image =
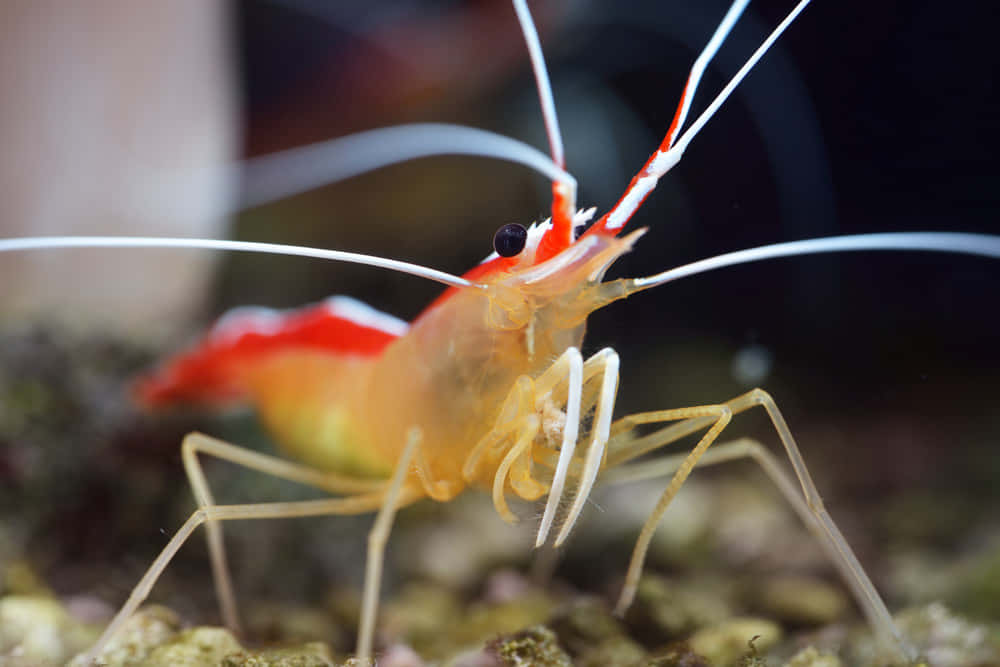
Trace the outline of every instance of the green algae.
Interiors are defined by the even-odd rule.
[[[225,656],[219,663],[219,667],[336,667],[339,663],[335,661],[328,646],[319,642],[310,642],[300,646],[270,649],[257,651],[241,650]]]
[[[561,606],[548,621],[547,625],[554,630],[572,655],[583,654],[593,647],[606,644],[612,645],[619,640],[625,638],[626,630],[621,620],[613,615],[606,602],[595,597],[583,597]]]
[[[31,564],[23,559],[14,559],[2,569],[0,583],[0,591],[5,595],[36,596],[51,598],[55,595],[51,589],[42,579]]]
[[[198,627],[178,633],[167,641],[151,649],[145,659],[141,661],[137,667],[200,667],[219,664],[226,656],[241,649],[240,645],[230,632],[222,628],[206,627]]]
[[[810,646],[796,653],[790,660],[786,662],[784,667],[842,667],[843,664],[837,655],[830,653],[822,652],[814,647]]]
[[[737,664],[743,657],[749,654],[755,655],[759,652],[765,652],[779,641],[783,634],[779,625],[769,619],[746,617],[736,617],[698,630],[691,635],[688,641],[693,650],[707,659],[712,664],[720,667]]]
[[[297,643],[321,641],[337,647],[346,649],[350,646],[353,633],[343,626],[329,609],[309,607],[299,605],[264,602],[251,606],[246,614],[245,625],[248,635],[258,642],[265,643]]]
[[[642,661],[638,663],[637,667],[712,667],[705,657],[695,652],[687,642],[677,642],[652,654]]]
[[[649,644],[663,643],[668,640],[685,638],[699,628],[723,621],[733,615],[733,609],[726,595],[717,590],[700,588],[697,583],[678,582],[654,575],[644,575],[639,582],[636,598],[626,615],[626,622],[641,640]]]
[[[120,629],[103,648],[97,657],[98,663],[110,667],[127,667],[143,665],[145,660],[156,648],[173,639],[180,629],[180,619],[171,609],[158,605],[150,605],[141,609],[124,623]],[[71,663],[72,667],[87,667],[81,655],[77,655]]]
[[[578,667],[629,667],[642,661],[648,653],[638,642],[623,636],[614,636],[589,647],[578,655],[574,663]]]
[[[534,626],[511,636],[499,639],[491,644],[491,649],[500,661],[504,667],[573,667],[570,657],[560,646],[554,632],[544,626]]]

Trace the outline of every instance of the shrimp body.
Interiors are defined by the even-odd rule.
[[[500,422],[504,401],[520,377],[535,378],[568,348],[582,345],[587,315],[622,294],[600,282],[606,268],[629,249],[641,231],[619,239],[610,234],[587,234],[547,260],[536,262],[535,244],[552,231],[543,224],[517,259],[491,258],[468,273],[483,289],[452,289],[428,307],[405,331],[374,353],[351,346],[322,344],[299,336],[288,339],[286,323],[301,319],[308,310],[282,315],[263,310],[222,320],[201,344],[183,354],[139,385],[139,395],[148,403],[248,401],[285,452],[314,467],[346,475],[387,478],[402,453],[407,431],[415,426],[422,431],[425,477],[448,485],[450,498],[471,483],[486,487],[494,481],[495,466],[479,466],[473,474],[463,474],[463,467],[473,447]],[[242,354],[232,354],[253,339],[273,339],[272,345],[258,343]]]

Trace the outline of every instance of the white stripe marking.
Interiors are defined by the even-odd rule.
[[[616,230],[623,227],[647,195],[655,188],[658,179],[655,175],[639,178],[634,187],[630,188],[620,203],[611,213],[605,226],[608,230]]]
[[[350,320],[360,326],[379,330],[398,337],[403,335],[409,330],[409,323],[396,317],[378,310],[356,299],[345,296],[334,296],[323,301],[327,309],[334,316]]]
[[[214,342],[226,344],[234,342],[247,333],[254,333],[265,336],[278,334],[289,317],[316,308],[314,304],[298,308],[281,310],[258,306],[243,306],[231,309],[222,315],[209,332],[209,338]],[[389,314],[379,311],[360,301],[347,296],[333,296],[323,301],[322,306],[331,316],[351,321],[359,326],[380,331],[397,337],[405,334],[409,328],[408,323]]]

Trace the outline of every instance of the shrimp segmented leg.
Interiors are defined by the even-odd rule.
[[[350,515],[361,514],[385,508],[387,499],[394,499],[393,508],[410,504],[424,496],[419,488],[406,487],[393,493],[393,483],[389,487],[366,492],[356,492],[345,497],[291,502],[200,506],[177,531],[153,562],[98,640],[85,655],[85,664],[92,664],[109,639],[115,636],[127,619],[131,617],[145,600],[158,579],[180,548],[200,525],[229,520],[273,519],[333,515]],[[263,472],[317,486],[347,484],[356,484],[358,489],[373,482],[333,476],[322,484],[316,484],[325,474],[237,447],[205,436],[199,436],[187,448],[189,460],[199,450],[208,452]],[[211,497],[199,466],[195,463],[189,470],[195,471],[194,482],[199,501],[211,502]]]
[[[721,404],[672,409],[635,414],[624,418],[630,426],[667,421],[686,420],[682,423],[696,423],[699,427],[707,421],[712,425],[695,446],[683,459],[642,528],[632,555],[624,586],[615,610],[619,614],[624,614],[634,598],[648,547],[656,527],[670,503],[685,481],[695,465],[708,448],[715,440],[731,419],[733,412],[729,405]]]
[[[373,639],[380,590],[385,548],[397,509],[420,498],[419,492],[409,498],[404,483],[409,471],[410,463],[423,438],[419,428],[414,427],[408,432],[406,445],[400,457],[369,535],[366,562],[366,569],[356,656],[363,664],[370,657]]]
[[[187,435],[182,442],[182,459],[187,477],[199,508],[215,506],[215,502],[198,457],[199,453],[204,454],[275,477],[299,483],[339,495],[372,492],[385,485],[384,481],[360,480],[319,470],[248,450],[242,447],[196,432]],[[221,525],[213,521],[207,521],[206,528],[213,578],[224,624],[236,633],[241,631],[234,590],[226,556]]]
[[[670,482],[644,525],[632,555],[624,587],[616,607],[616,612],[623,613],[632,602],[651,536],[670,502],[698,461],[719,462],[740,456],[749,456],[757,460],[818,538],[851,589],[862,610],[877,634],[893,642],[906,657],[914,658],[914,651],[899,631],[881,598],[840,531],[826,510],[792,434],[774,400],[763,390],[755,389],[719,406],[705,406],[721,410],[714,424],[689,454],[666,460],[669,465],[677,464]],[[626,416],[611,426],[614,434],[621,434],[640,424],[671,419],[686,420],[617,447],[613,434],[607,461],[609,467],[622,463],[702,429],[713,420],[711,415],[681,415],[676,411],[669,410]],[[711,456],[705,451],[728,421],[730,416],[757,406],[765,409],[788,455],[801,489],[801,494],[775,459],[759,446],[738,442]]]
[[[784,498],[810,529],[814,527],[809,509],[798,490],[793,479],[789,476],[775,456],[757,440],[750,438],[740,438],[724,443],[716,444],[707,451],[698,462],[697,467],[705,467],[745,459],[749,459],[757,463],[782,494]],[[687,454],[675,454],[620,466],[604,473],[600,481],[602,485],[614,485],[664,477],[673,474],[687,457]]]

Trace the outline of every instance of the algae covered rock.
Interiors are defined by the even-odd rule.
[[[431,583],[407,585],[401,595],[384,604],[379,634],[383,641],[406,643],[425,659],[444,659],[462,650],[481,646],[487,641],[500,635],[515,633],[544,622],[549,618],[556,606],[555,602],[544,592],[534,589],[523,590],[517,597],[497,602],[478,601],[467,605],[461,603],[456,595]]]
[[[531,632],[550,617],[555,608],[555,602],[546,594],[539,591],[533,591],[516,599],[495,604],[477,603],[469,606],[461,622],[454,630],[455,636],[464,640],[464,643],[482,642],[498,635],[508,635],[529,628],[526,632]],[[549,629],[544,630],[551,634]]]
[[[746,617],[737,617],[697,631],[689,638],[688,642],[693,650],[707,659],[710,664],[720,667],[736,664],[743,657],[749,655],[753,656],[760,652],[765,652],[779,641],[782,636],[781,628],[774,622],[767,619]]]
[[[140,665],[156,647],[174,638],[180,627],[180,621],[176,614],[168,608],[157,605],[151,605],[140,609],[137,613],[127,620],[117,633],[103,648],[97,659],[99,663],[110,667]],[[74,667],[85,667],[84,655],[77,655],[70,664]]]
[[[756,606],[767,615],[795,625],[821,625],[833,622],[842,615],[847,608],[847,599],[841,589],[817,578],[798,576],[783,576],[767,580],[757,589]]]
[[[246,626],[249,636],[259,643],[299,643],[325,641],[336,647],[347,649],[353,640],[353,630],[346,630],[330,610],[289,604],[264,603],[254,605],[246,615]]]
[[[228,630],[212,627],[198,627],[179,633],[166,642],[150,650],[145,660],[141,662],[142,667],[207,667],[217,665],[228,655],[240,650],[241,646]]]
[[[932,667],[982,667],[1000,665],[1000,628],[974,622],[955,613],[941,603],[933,603],[928,605],[906,609],[895,616],[898,629],[918,653],[917,665],[928,665]],[[894,651],[865,631],[863,635],[856,637],[847,645],[845,663],[851,665],[898,665]]]
[[[839,657],[833,654],[822,652],[815,648],[810,646],[796,653],[783,667],[842,667],[842,663]]]
[[[609,638],[590,648],[581,654],[575,662],[577,667],[631,667],[642,661],[646,657],[646,652],[640,644],[626,637],[619,636]]]
[[[596,598],[586,597],[560,607],[548,622],[548,626],[555,631],[563,645],[574,655],[580,655],[592,647],[625,638],[625,630],[620,620],[614,616],[605,602]]]
[[[446,589],[427,583],[412,583],[405,586],[401,592],[383,605],[378,631],[381,636],[393,642],[402,641],[414,647],[421,655],[438,654],[442,651],[442,640],[446,638],[448,631],[461,623],[464,615],[461,603],[457,596]]]
[[[0,599],[0,662],[6,665],[15,666],[61,665],[71,656],[84,648],[97,638],[96,630],[74,620],[56,599],[46,596],[11,595]]]
[[[941,603],[933,603],[922,607],[906,610],[898,615],[896,619],[901,632],[915,644],[919,654],[935,667],[968,667],[1000,664],[1000,646],[996,632],[991,632],[987,626],[973,622],[953,612]]]
[[[320,642],[310,642],[299,646],[256,651],[240,650],[227,655],[219,662],[219,667],[335,667],[339,664],[333,658],[328,646]],[[361,666],[360,661],[354,661],[356,665]]]
[[[626,621],[638,638],[650,645],[662,644],[667,640],[684,638],[699,628],[718,623],[732,616],[732,609],[725,592],[714,590],[708,585],[695,586],[670,580],[654,575],[645,575],[639,582],[636,598],[626,615]]]
[[[559,646],[555,633],[544,626],[534,626],[524,631],[508,637],[499,639],[491,644],[491,649],[504,667],[573,667],[569,655]]]
[[[12,595],[46,597],[53,597],[54,593],[40,577],[28,561],[21,559],[15,559],[0,566],[0,590],[5,595]],[[9,537],[3,534],[2,527],[0,527],[0,543]],[[3,554],[0,554],[0,564],[2,564]]]
[[[641,662],[637,663],[636,667],[712,667],[703,656],[695,652],[687,642],[678,642],[656,652]]]

